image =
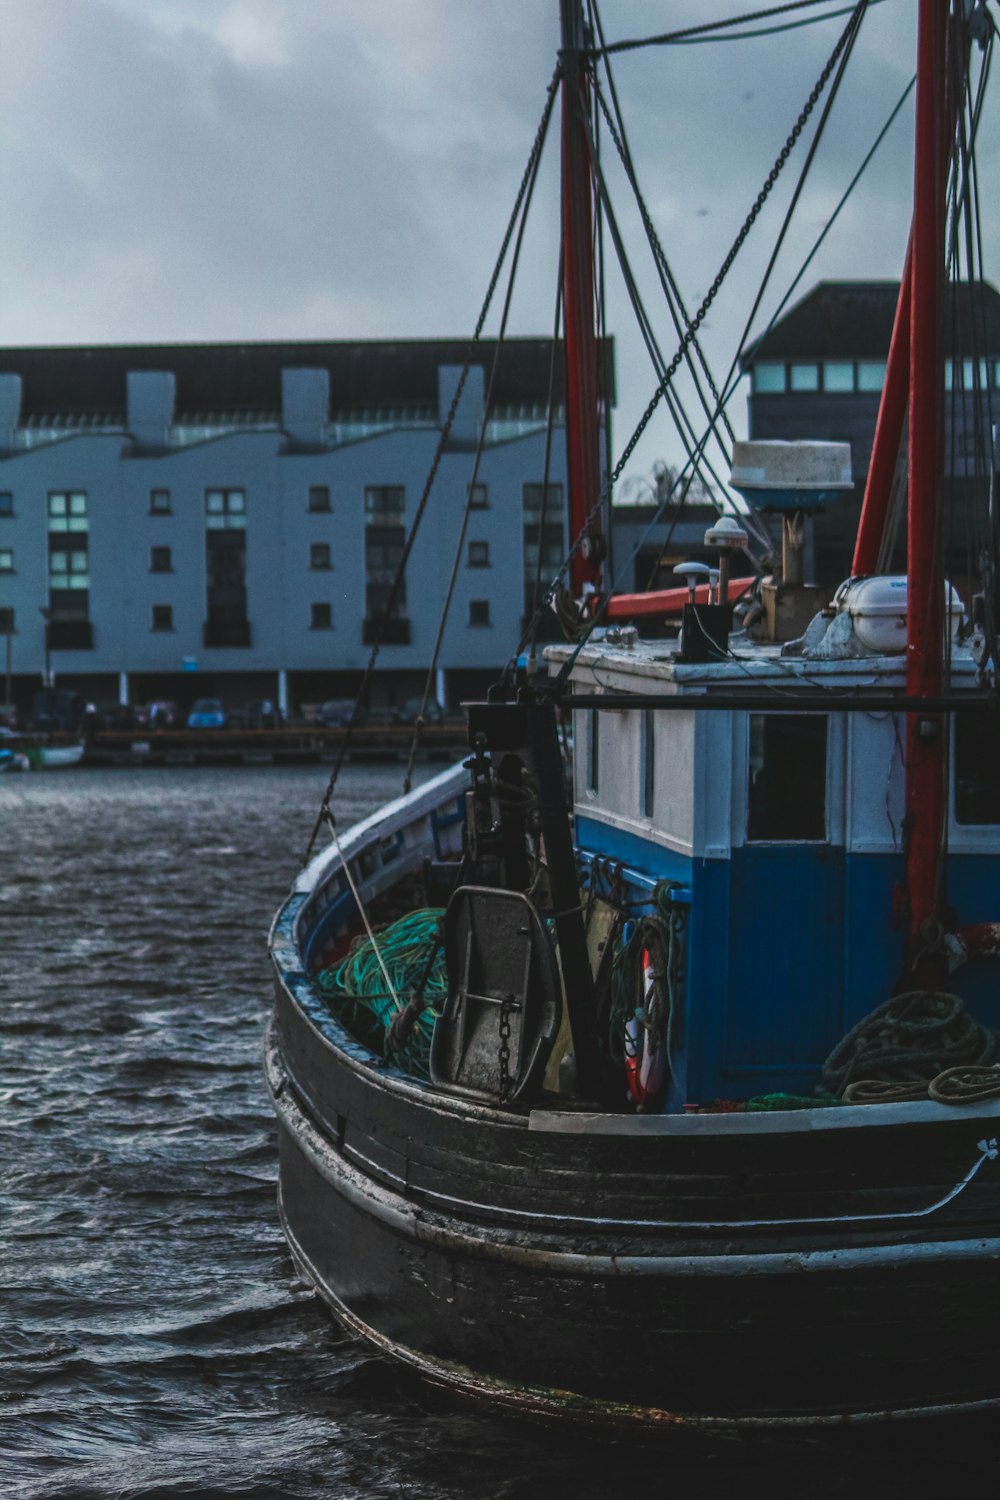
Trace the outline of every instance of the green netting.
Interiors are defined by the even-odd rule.
[[[778,1092],[755,1096],[746,1101],[745,1110],[751,1112],[811,1109],[841,1105],[841,1099],[827,1096],[802,1096]]]
[[[377,952],[370,938],[357,939],[343,962],[319,972],[314,980],[347,1030],[371,1050],[383,1054],[386,1030],[423,980],[443,915],[442,908],[422,908],[375,932]],[[403,1071],[421,1078],[429,1077],[429,1049],[433,1027],[447,993],[447,978],[443,946],[439,946],[422,991],[425,1005],[406,1044],[395,1051],[391,1061]],[[388,989],[378,957],[379,953],[398,999],[398,1006]]]

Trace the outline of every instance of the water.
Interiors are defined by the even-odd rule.
[[[277,1222],[275,1137],[258,1059],[269,998],[265,931],[305,848],[326,777],[321,768],[54,772],[0,778],[0,1425],[0,1498],[16,1500],[119,1500],[409,1496],[429,1500],[524,1500],[697,1493],[812,1497],[963,1494],[994,1478],[982,1424],[903,1430],[897,1438],[855,1435],[746,1443],[686,1441],[653,1450],[597,1443],[456,1408],[342,1335],[294,1272]],[[399,790],[400,769],[388,767],[345,772],[338,812],[343,826]],[[847,1349],[845,1372],[864,1349]]]

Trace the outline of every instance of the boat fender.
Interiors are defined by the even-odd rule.
[[[961,927],[953,937],[953,944],[949,942],[949,967],[953,970],[966,961],[977,958],[1000,958],[1000,922],[981,922]]]
[[[640,1111],[653,1104],[662,1090],[665,1076],[666,1048],[660,1020],[662,1011],[658,981],[649,949],[645,947],[642,952],[643,1002],[626,1024],[626,1073],[630,1097]]]

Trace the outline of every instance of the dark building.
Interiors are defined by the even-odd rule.
[[[750,374],[749,433],[752,439],[847,441],[851,446],[855,490],[814,521],[816,577],[829,582],[849,575],[898,297],[899,282],[880,281],[821,282],[742,355],[742,369]],[[950,504],[946,540],[946,568],[953,577],[971,574],[970,559],[982,544],[981,532],[990,462],[992,424],[1000,420],[1000,294],[987,283],[952,284],[945,306],[945,466]],[[893,565],[901,567],[905,542],[905,517],[899,526]]]

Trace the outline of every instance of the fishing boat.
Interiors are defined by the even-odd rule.
[[[984,8],[918,0],[914,219],[851,575],[825,588],[805,580],[808,519],[851,483],[840,444],[732,442],[731,485],[743,496],[705,536],[715,562],[682,565],[676,591],[617,595],[602,574],[601,509],[622,469],[602,473],[599,364],[593,310],[596,66],[611,53],[573,0],[562,6],[564,297],[571,550],[554,603],[572,637],[506,673],[486,702],[467,705],[469,756],[349,830],[338,830],[329,790],[316,823],[331,840],[299,873],[270,934],[277,998],[266,1046],[266,1074],[278,1122],[281,1219],[297,1266],[348,1330],[435,1383],[501,1408],[623,1429],[794,1427],[975,1411],[1000,1405],[1000,1050],[1000,742],[996,573],[985,553],[976,600],[945,579],[941,562],[943,285],[966,241],[953,225],[972,196],[973,66],[994,35]],[[764,525],[781,530],[782,562],[756,578],[742,561]],[[887,570],[893,506],[906,499],[906,567]],[[651,409],[694,344],[704,308],[683,326],[678,356],[663,367]],[[853,8],[825,78],[837,78],[867,6]]]

